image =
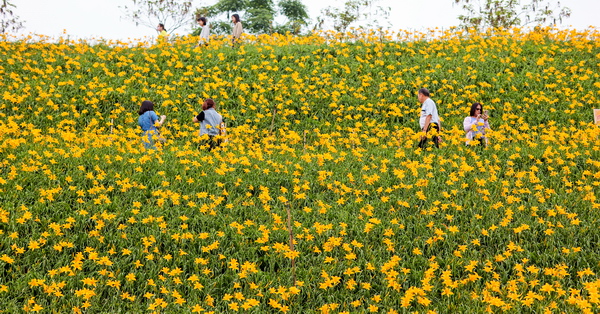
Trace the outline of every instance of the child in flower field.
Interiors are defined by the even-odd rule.
[[[465,118],[463,123],[464,129],[466,133],[465,135],[467,140],[466,145],[476,145],[487,146],[488,141],[485,135],[486,131],[491,129],[488,122],[489,116],[484,113],[482,104],[475,102],[471,107],[469,116]]]
[[[155,149],[155,140],[161,140],[160,134],[157,127],[159,127],[164,123],[166,119],[166,115],[161,115],[160,120],[157,115],[154,111],[154,103],[148,100],[144,100],[141,105],[138,114],[139,114],[138,123],[144,133],[142,140],[145,148],[150,149]]]
[[[200,123],[200,127],[199,134],[202,137],[209,136],[204,142],[209,145],[209,151],[216,147],[220,145],[220,139],[217,139],[215,136],[223,134],[223,119],[221,115],[215,110],[215,101],[209,98],[203,102],[202,107],[202,111],[196,116],[191,120],[196,123]]]

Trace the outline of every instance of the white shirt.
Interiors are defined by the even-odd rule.
[[[200,45],[206,43],[208,43],[210,35],[210,29],[208,25],[204,25],[203,27],[202,25],[202,30],[201,30],[199,43]]]
[[[423,102],[421,110],[420,119],[419,121],[421,129],[425,129],[425,125],[426,117],[430,115],[431,115],[431,118],[430,123],[435,123],[440,124],[440,121],[437,108],[435,103],[434,102],[434,101],[429,98]]]

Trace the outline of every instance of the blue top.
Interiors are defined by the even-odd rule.
[[[139,116],[138,121],[139,126],[141,127],[143,131],[156,130],[158,130],[157,129],[154,124],[158,119],[158,117],[154,111],[146,111],[145,113]]]

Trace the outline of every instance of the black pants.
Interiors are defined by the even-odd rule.
[[[483,138],[479,138],[481,139],[473,139],[470,143],[469,145],[472,146],[481,146],[485,147],[486,145],[485,140],[487,139]]]
[[[433,129],[437,130],[436,134],[433,138],[433,142],[434,142],[436,148],[439,148],[439,136],[438,138],[439,132],[439,124],[434,122],[430,123],[427,129],[427,133],[425,137],[421,139],[418,145],[419,148],[423,149],[426,147],[427,139],[427,134],[429,134],[432,129]]]
[[[222,141],[221,139],[217,139],[216,136],[212,135],[209,135],[209,138],[202,141],[200,145],[201,147],[206,145],[207,147],[208,145],[208,151],[212,151],[212,150],[220,145]]]

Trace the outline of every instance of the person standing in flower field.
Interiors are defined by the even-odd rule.
[[[439,147],[439,143],[441,139],[439,135],[441,128],[440,120],[435,102],[430,98],[430,94],[429,90],[425,88],[421,88],[418,92],[418,101],[422,104],[419,122],[421,130],[425,135],[422,135],[418,146],[423,149],[426,146],[428,135],[431,135],[436,148]]]
[[[200,127],[199,134],[203,139],[203,144],[208,144],[209,148],[209,152],[210,151],[221,144],[221,140],[215,137],[224,133],[224,128],[223,119],[221,115],[215,110],[215,101],[209,98],[203,102],[202,107],[202,111],[196,116],[191,120],[196,123],[200,123]]]
[[[138,123],[144,133],[142,139],[145,149],[155,149],[155,140],[163,141],[158,130],[158,128],[164,123],[166,119],[166,115],[161,115],[160,120],[157,115],[154,111],[154,103],[148,100],[144,100],[141,105],[138,114],[139,114]]]
[[[467,140],[466,145],[476,145],[487,146],[488,140],[485,135],[487,130],[490,130],[490,126],[488,120],[489,118],[486,111],[484,113],[482,104],[475,102],[471,107],[469,116],[465,118],[463,123],[464,129],[466,133],[465,135]]]
[[[234,25],[232,37],[232,45],[234,48],[238,42],[239,44],[239,39],[243,32],[243,29],[242,24],[240,18],[238,14],[234,14],[230,17],[232,18],[232,22]]]
[[[168,37],[168,34],[163,23],[159,23],[157,26],[156,30],[159,34],[158,33],[158,38],[157,43],[166,42]]]
[[[206,17],[198,17],[197,21],[201,28],[201,31],[198,46],[200,46],[208,44],[209,39],[210,35],[210,27],[208,26],[207,19]]]

